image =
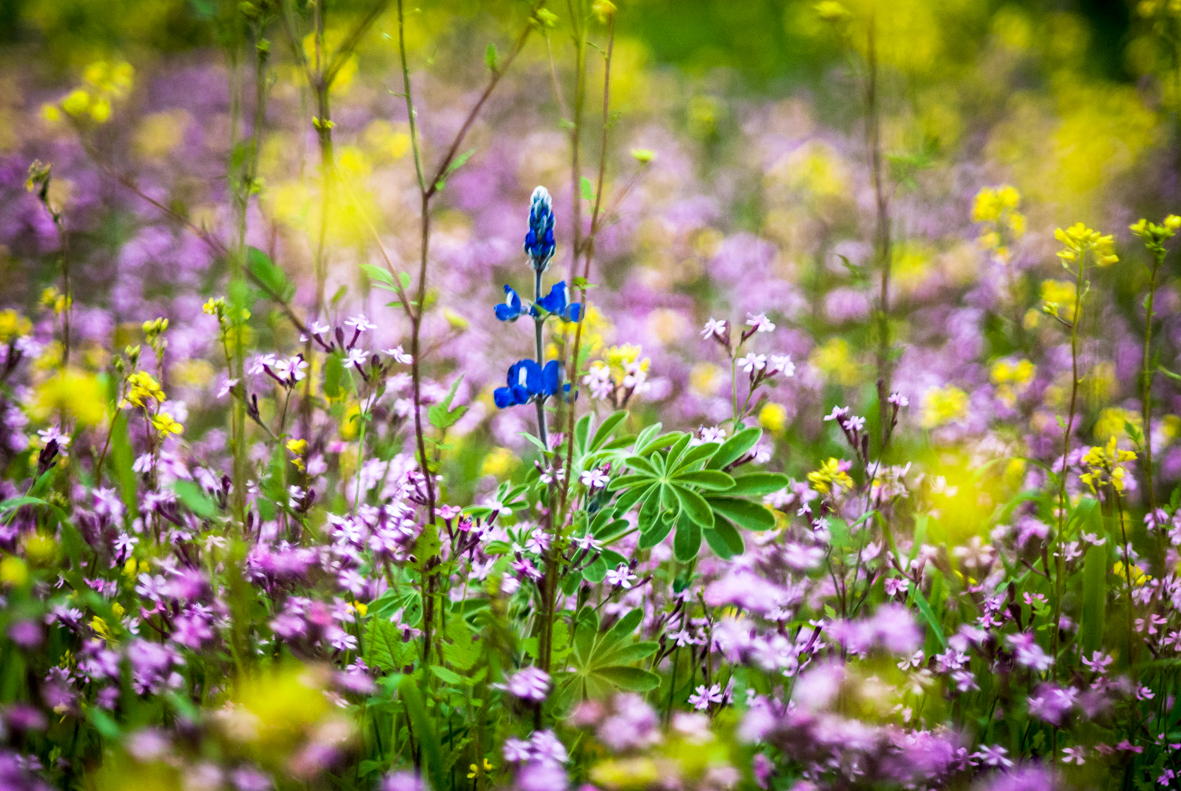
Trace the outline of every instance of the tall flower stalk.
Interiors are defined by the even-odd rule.
[[[1167,253],[1164,243],[1181,228],[1181,217],[1169,214],[1159,226],[1142,219],[1130,227],[1131,231],[1142,239],[1151,257],[1149,286],[1145,302],[1145,325],[1142,355],[1141,390],[1143,434],[1142,449],[1146,501],[1149,513],[1155,524],[1158,520],[1154,488],[1152,456],[1151,394],[1154,376],[1151,353],[1154,316],[1154,304],[1158,273]],[[1157,524],[1157,562],[1162,574],[1164,567],[1164,530]]]
[[[1054,570],[1051,574],[1049,557],[1042,555],[1046,574],[1054,580],[1053,625],[1053,658],[1057,661],[1060,629],[1056,626],[1060,620],[1065,572],[1065,562],[1061,553],[1068,512],[1067,482],[1069,475],[1069,457],[1077,412],[1079,388],[1079,328],[1082,320],[1083,304],[1090,283],[1085,278],[1089,258],[1095,266],[1103,267],[1119,261],[1114,252],[1114,240],[1079,223],[1065,230],[1060,228],[1055,231],[1055,238],[1065,246],[1057,255],[1061,259],[1063,267],[1076,276],[1076,286],[1071,318],[1066,320],[1060,315],[1058,304],[1050,303],[1044,307],[1045,312],[1070,329],[1071,361],[1071,394],[1067,420],[1062,426],[1064,432],[1059,479],[1059,493],[1058,523],[1052,546],[1047,551],[1053,555]]]

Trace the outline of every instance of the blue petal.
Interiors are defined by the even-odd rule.
[[[496,388],[493,394],[495,405],[500,409],[515,405],[515,397],[512,389],[506,387],[504,388]]]
[[[543,371],[543,391],[546,396],[553,396],[559,391],[562,375],[560,363],[556,360],[551,360],[545,367]]]
[[[581,317],[581,303],[572,303],[563,311],[562,316],[563,319],[568,322],[578,322]]]

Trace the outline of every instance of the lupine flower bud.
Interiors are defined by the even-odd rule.
[[[554,219],[551,196],[544,187],[538,186],[534,191],[531,198],[529,221],[529,230],[524,241],[524,250],[529,257],[532,266],[536,271],[543,272],[547,269],[555,250],[554,231]]]

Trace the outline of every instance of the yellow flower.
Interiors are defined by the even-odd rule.
[[[1131,565],[1129,574],[1123,562],[1117,561],[1113,567],[1113,573],[1120,578],[1125,580],[1129,580],[1134,587],[1141,587],[1153,578],[1144,572],[1139,566]]]
[[[1117,492],[1125,491],[1128,473],[1124,465],[1136,459],[1136,454],[1131,451],[1119,450],[1117,443],[1117,438],[1112,436],[1105,447],[1091,447],[1081,460],[1087,471],[1079,477],[1081,481],[1094,491],[1109,482]]]
[[[11,338],[29,335],[32,330],[31,322],[14,310],[8,310],[0,311],[0,343],[7,343]]]
[[[782,405],[774,402],[770,402],[763,406],[759,413],[758,417],[761,425],[769,431],[775,434],[782,432],[786,425],[787,419],[787,409]]]
[[[353,601],[350,606],[362,617],[366,616],[368,611],[368,604],[358,601]]]
[[[969,397],[963,390],[953,385],[948,385],[942,388],[934,388],[928,391],[923,397],[922,406],[923,410],[922,425],[924,429],[932,429],[956,421],[963,420],[967,415],[969,403]]]
[[[162,403],[165,399],[165,395],[159,384],[149,373],[142,371],[137,371],[128,378],[128,383],[130,387],[126,401],[138,407],[146,407],[147,401],[152,400]]]
[[[997,398],[1007,406],[1012,407],[1016,401],[1017,396],[1023,392],[1032,380],[1036,372],[1036,367],[1031,361],[1024,359],[1014,362],[1007,359],[1003,359],[995,361],[990,369],[990,380],[997,386],[996,391]]]
[[[820,469],[808,474],[807,478],[815,490],[824,494],[841,489],[851,489],[854,485],[852,480],[842,468],[841,461],[831,456],[827,461],[822,464]]]
[[[467,775],[468,779],[473,779],[480,775],[490,773],[494,768],[490,761],[485,757],[482,767],[474,763],[469,765],[469,772]]]
[[[161,436],[178,435],[183,432],[183,425],[173,419],[173,418],[168,412],[161,412],[152,418],[152,425],[160,432]]]
[[[308,444],[306,440],[302,439],[289,439],[286,444],[286,449],[296,457],[291,461],[301,472],[305,470],[305,464],[304,457],[307,451]]]
[[[1063,312],[1069,317],[1073,317],[1075,312],[1075,305],[1077,290],[1076,284],[1065,280],[1045,280],[1040,285],[1040,297],[1046,304],[1045,311],[1050,315],[1059,315],[1059,312]]]
[[[1082,263],[1082,258],[1087,251],[1092,252],[1095,264],[1101,267],[1107,266],[1118,261],[1118,257],[1114,254],[1114,238],[1110,235],[1103,235],[1079,222],[1067,229],[1057,228],[1054,236],[1065,248],[1057,253],[1058,257],[1062,259],[1065,265],[1072,263]]]
[[[92,629],[105,641],[109,641],[112,637],[112,633],[110,628],[103,618],[97,615],[92,618],[90,625]]]

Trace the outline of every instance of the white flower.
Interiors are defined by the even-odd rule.
[[[392,358],[396,362],[402,364],[412,364],[412,356],[404,351],[402,345],[399,345],[393,348],[385,350],[384,353]]]
[[[616,586],[629,590],[638,578],[630,569],[627,564],[621,563],[616,569],[608,570],[606,574],[606,582],[612,586]]]
[[[584,471],[580,477],[580,482],[589,489],[600,489],[605,487],[609,481],[609,477],[600,467],[595,469]]]
[[[845,417],[849,412],[849,407],[839,407],[834,405],[831,413],[823,418],[824,421],[830,421],[839,419]]]
[[[727,328],[727,324],[725,320],[717,320],[712,317],[706,323],[701,333],[703,339],[707,339],[711,336],[715,336],[720,339],[724,339]]]
[[[764,355],[751,353],[737,360],[737,365],[745,372],[750,373],[763,370],[766,366],[766,356]]]
[[[376,330],[378,326],[370,322],[364,314],[360,314],[357,316],[350,317],[345,323],[347,326],[354,327],[357,332],[363,332],[369,330]]]
[[[365,350],[357,349],[353,349],[348,352],[344,365],[348,366],[352,366],[359,369],[366,363],[368,354]]]
[[[781,374],[785,377],[793,377],[795,372],[795,366],[790,354],[786,355],[771,355],[768,369],[769,373],[776,374]]]
[[[770,332],[774,331],[776,325],[769,320],[764,312],[757,315],[748,313],[746,324],[756,328],[755,332]]]

